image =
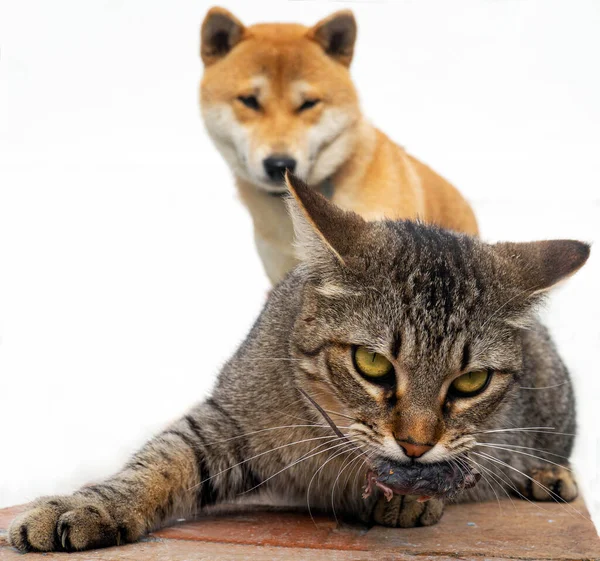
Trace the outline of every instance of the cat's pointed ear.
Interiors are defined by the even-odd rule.
[[[341,265],[347,265],[361,239],[363,239],[369,224],[357,214],[342,210],[288,171],[285,177],[286,184],[292,196],[288,202],[288,208],[292,218],[295,234],[295,244],[298,258],[304,262],[313,262],[325,257],[330,262],[332,255]]]
[[[577,272],[586,262],[590,253],[590,246],[583,242],[572,240],[548,240],[535,242],[519,243],[499,243],[494,246],[496,252],[502,256],[510,265],[514,274],[519,279],[518,283],[525,294],[533,295],[545,292]]]
[[[325,53],[347,67],[351,64],[357,33],[357,28],[356,21],[353,14],[350,10],[343,10],[334,13],[319,22],[309,30],[308,37],[321,45]]]
[[[202,60],[207,67],[227,55],[232,48],[242,40],[245,28],[243,24],[232,14],[226,9],[219,7],[213,7],[207,13],[201,27],[201,47],[200,52]]]

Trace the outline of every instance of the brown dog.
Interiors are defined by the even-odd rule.
[[[288,169],[314,186],[344,209],[352,210],[369,220],[388,218],[416,218],[469,234],[477,234],[477,223],[469,205],[454,187],[367,122],[361,113],[356,91],[349,73],[357,31],[355,19],[350,11],[337,12],[310,28],[293,24],[260,24],[246,27],[224,8],[212,8],[206,16],[201,29],[201,54],[205,69],[200,90],[202,113],[209,134],[234,173],[241,196],[253,218],[256,244],[268,277],[275,284],[296,264],[292,246],[293,230],[281,194],[286,193],[282,175]]]

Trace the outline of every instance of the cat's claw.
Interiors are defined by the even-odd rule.
[[[66,496],[64,497],[50,497],[39,499],[27,510],[17,517],[10,526],[8,532],[8,540],[11,545],[22,552],[76,551],[107,546],[118,545],[122,540],[121,532],[126,532],[128,528],[120,528],[104,504],[96,500],[79,496]]]

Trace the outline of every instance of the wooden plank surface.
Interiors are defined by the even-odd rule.
[[[68,554],[69,561],[101,561],[158,560],[162,561],[268,559],[288,559],[312,561],[317,559],[378,561],[397,560],[442,561],[457,560],[497,561],[505,559],[544,560],[600,560],[600,541],[582,500],[568,505],[506,501],[448,507],[440,524],[429,528],[395,529],[339,524],[327,517],[319,516],[314,521],[304,513],[252,508],[245,509],[233,508],[157,531],[140,543],[88,552]],[[0,510],[0,561],[13,561],[24,558],[5,543],[6,529],[15,514],[25,508],[21,506]],[[37,560],[66,559],[66,554],[28,554],[26,559]]]

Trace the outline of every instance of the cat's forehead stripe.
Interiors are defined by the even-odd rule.
[[[391,355],[394,359],[398,359],[400,353],[401,343],[401,337],[400,333],[398,331],[394,332],[394,333],[392,337],[391,348]]]

